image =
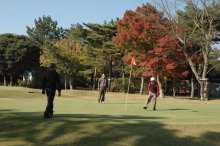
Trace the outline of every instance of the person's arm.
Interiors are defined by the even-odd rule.
[[[46,75],[44,74],[42,81],[42,94],[45,94],[45,89],[46,79]]]
[[[59,74],[57,72],[57,84],[58,96],[61,96],[61,84]]]

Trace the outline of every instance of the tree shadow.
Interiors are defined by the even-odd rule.
[[[90,146],[125,145],[143,146],[148,145],[153,146],[168,145],[166,146],[187,145],[191,145],[195,146],[200,145],[205,145],[214,146],[220,144],[220,138],[219,140],[220,133],[214,132],[208,132],[198,137],[189,137],[191,136],[180,137],[176,136],[177,130],[171,130],[166,128],[166,125],[157,121],[158,119],[162,120],[166,118],[162,117],[148,117],[136,115],[108,115],[86,114],[58,114],[53,117],[55,118],[47,119],[42,119],[42,113],[38,112],[16,112],[13,110],[0,110],[0,122],[1,120],[0,129],[0,144],[4,144],[4,142],[11,141],[19,139],[22,143],[17,145],[86,145]],[[16,145],[18,143],[12,143],[12,145]]]

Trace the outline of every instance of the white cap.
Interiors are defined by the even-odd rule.
[[[151,77],[150,80],[151,81],[155,81],[155,77]]]

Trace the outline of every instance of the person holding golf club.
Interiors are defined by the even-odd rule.
[[[57,72],[56,73],[57,65],[55,63],[51,63],[49,69],[46,73],[43,78],[42,87],[42,95],[43,93],[44,95],[46,90],[47,98],[47,104],[46,109],[44,113],[44,118],[50,118],[52,117],[54,112],[53,109],[53,103],[56,91],[57,89],[58,91],[58,96],[61,96],[61,87],[60,78]]]
[[[98,86],[99,94],[98,103],[104,103],[105,99],[105,94],[108,87],[108,80],[105,76],[105,74],[102,74],[101,78],[99,78],[98,82]]]
[[[150,79],[150,83],[148,84],[148,88],[149,94],[144,107],[142,108],[147,110],[148,107],[150,102],[151,102],[151,101],[153,97],[153,110],[156,110],[156,101],[157,97],[159,94],[159,87],[157,83],[156,84],[156,80],[155,77],[151,77]]]

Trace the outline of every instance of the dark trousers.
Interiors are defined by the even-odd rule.
[[[53,114],[53,103],[55,95],[56,90],[54,89],[46,88],[45,91],[46,89],[47,99],[47,104],[46,109],[44,113],[45,116],[52,116]]]
[[[99,93],[99,97],[98,102],[104,102],[105,98],[105,94],[106,90],[105,87],[100,87]]]
[[[157,97],[156,93],[149,92],[149,95],[146,101],[145,106],[146,107],[148,107],[153,97],[153,109],[156,110],[156,101]]]

